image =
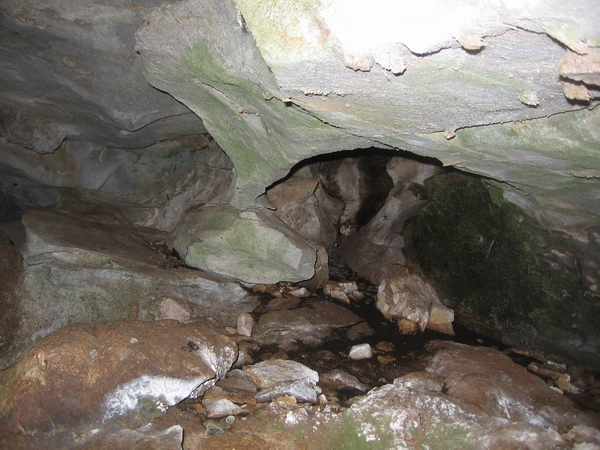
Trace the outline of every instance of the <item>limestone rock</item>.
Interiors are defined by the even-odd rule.
[[[123,321],[115,324],[81,324],[67,326],[34,344],[20,359],[16,365],[1,373],[0,415],[4,424],[1,437],[4,448],[10,448],[7,442],[28,430],[36,430],[41,433],[50,431],[58,427],[75,428],[89,425],[138,410],[150,401],[159,412],[191,395],[200,395],[226,374],[237,357],[237,347],[233,341],[202,326],[171,321],[145,322]]]
[[[166,231],[171,230],[185,210],[200,203],[211,201],[227,201],[232,197],[233,181],[232,163],[222,150],[206,135],[196,135],[167,140],[139,149],[110,148],[87,142],[67,141],[51,155],[37,155],[26,149],[15,145],[0,145],[0,173],[12,173],[13,182],[5,187],[8,195],[12,196],[23,210],[57,206],[61,194],[68,189],[71,196],[74,190],[85,198],[90,198],[113,205],[131,224],[156,228]],[[46,187],[38,193],[31,187],[32,182]],[[48,192],[53,192],[54,198],[48,199]]]
[[[390,281],[383,281],[379,287],[376,306],[388,320],[396,320],[403,334],[412,334],[418,330],[423,331],[428,325],[430,318],[431,310],[435,315],[431,327],[439,331],[447,330],[449,334],[453,334],[451,324],[454,317],[453,312],[442,305],[434,288],[416,274],[406,272],[404,275]]]
[[[347,357],[354,360],[370,359],[373,355],[372,347],[367,343],[363,344],[359,344],[352,346]]]
[[[227,399],[211,399],[207,398],[202,400],[202,405],[206,412],[207,418],[219,418],[226,417],[232,415],[237,415],[246,413],[248,412],[231,401]]]
[[[388,190],[383,190],[378,205],[364,193],[362,194],[370,209],[370,213],[364,216],[369,209],[360,209],[362,221],[360,215],[352,218],[359,226],[354,233],[344,236],[341,241],[340,250],[349,267],[358,274],[375,284],[379,284],[384,280],[393,278],[402,272],[406,259],[403,252],[404,244],[402,233],[405,222],[416,215],[427,202],[421,193],[424,189],[424,181],[440,171],[439,167],[400,157],[393,157],[385,160],[381,168],[389,180]],[[357,188],[368,193],[374,188],[368,184],[357,183]],[[362,178],[358,177],[355,183]]]
[[[20,299],[19,326],[13,345],[13,353],[22,351],[34,341],[69,323],[78,322],[103,322],[126,318],[136,318],[149,320],[167,317],[185,320],[189,317],[209,316],[228,325],[234,325],[239,314],[253,310],[258,302],[236,283],[214,276],[187,269],[175,270],[171,261],[153,249],[140,234],[108,206],[99,204],[84,205],[72,202],[64,204],[61,210],[52,211],[44,210],[30,211],[22,218],[28,234],[24,251],[24,274],[17,293]]]
[[[315,386],[319,381],[319,377],[318,373],[302,364],[292,360],[267,360],[248,367],[244,368],[245,375],[257,385],[261,389],[269,388],[281,382],[289,381],[306,380]]]
[[[255,329],[254,336],[256,340],[262,344],[277,344],[281,349],[288,350],[295,347],[300,341],[306,345],[319,345],[323,339],[330,335],[333,329],[351,326],[363,320],[342,306],[326,301],[318,301],[307,307],[292,310],[272,311],[261,316]]]
[[[253,317],[249,314],[245,313],[238,316],[237,323],[237,333],[243,336],[248,336],[248,337],[252,335],[252,330],[254,326],[254,321]]]
[[[6,140],[34,151],[39,154],[45,154],[54,152],[59,146],[65,137],[65,133],[60,130],[54,123],[41,118],[21,113],[17,111],[12,111],[7,108],[0,108],[0,132]]]
[[[317,398],[321,391],[317,386],[319,379],[318,373],[300,363],[290,360],[267,360],[245,368],[244,373],[261,389],[256,395],[256,399],[261,402],[267,402],[274,398],[286,395],[294,396],[298,401],[304,402],[317,403]]]
[[[316,255],[315,248],[304,239],[288,227],[269,211],[265,210],[241,211],[227,205],[206,205],[186,211],[181,221],[169,236],[169,244],[175,248],[187,264],[205,271],[226,276],[251,283],[273,283],[284,280],[293,282],[310,279],[314,274]]]
[[[469,403],[488,415],[532,424],[544,429],[551,427],[556,430],[567,429],[579,424],[595,427],[600,426],[600,418],[593,415],[585,414],[575,407],[571,400],[555,392],[542,380],[515,363],[496,349],[480,347],[472,347],[447,341],[433,341],[428,344],[428,349],[434,353],[426,369],[428,373],[441,377],[445,384],[448,396]]]
[[[44,1],[28,0],[18,4],[2,3],[0,59],[11,62],[0,68],[0,77],[3,81],[2,104],[8,106],[19,119],[10,121],[11,138],[41,153],[53,152],[65,135],[70,138],[123,148],[144,147],[177,135],[197,134],[205,132],[202,122],[186,108],[166,93],[158,91],[149,86],[142,75],[142,67],[134,51],[134,33],[143,22],[145,14],[161,3],[155,0],[143,0],[136,4],[118,4],[107,2],[61,0],[48,5]],[[21,135],[31,129],[29,138]],[[32,103],[31,98],[45,99]],[[44,54],[40,59],[30,56]]]
[[[338,391],[348,393],[356,393],[354,392],[364,393],[368,391],[368,386],[361,382],[354,376],[340,369],[335,369],[331,371],[320,375],[320,385],[331,387]]]
[[[310,381],[306,379],[299,380],[289,380],[278,383],[261,390],[256,396],[257,401],[262,402],[267,402],[272,400],[272,399],[288,395],[295,398],[298,402],[306,402],[316,404],[318,396],[321,392],[320,388]]]
[[[14,341],[18,332],[20,317],[19,297],[16,295],[15,288],[18,284],[21,275],[23,271],[21,254],[4,234],[0,229],[0,370],[4,369],[6,365],[15,357]]]

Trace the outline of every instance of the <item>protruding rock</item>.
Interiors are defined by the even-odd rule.
[[[433,310],[434,318],[430,328],[453,335],[451,324],[453,319],[453,311],[443,306],[434,288],[415,273],[406,273],[390,281],[383,281],[379,287],[376,306],[388,320],[397,320],[400,331],[404,334],[412,334],[418,330],[423,331],[427,327]]]
[[[306,307],[298,309],[281,311],[271,311],[261,316],[254,330],[254,338],[262,344],[276,344],[285,351],[295,347],[300,342],[310,345],[319,345],[323,339],[329,336],[334,329],[345,327],[358,323],[363,320],[344,307],[329,301],[317,301]]]
[[[175,248],[188,265],[213,273],[223,275],[250,283],[273,283],[284,280],[295,282],[310,279],[314,274],[316,249],[298,234],[287,226],[269,210],[241,211],[226,205],[206,205],[188,210],[183,216],[181,221],[170,234],[168,243]]]

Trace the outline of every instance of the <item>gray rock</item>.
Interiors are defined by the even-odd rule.
[[[20,352],[34,341],[69,323],[78,322],[103,322],[126,318],[149,320],[167,317],[173,318],[173,304],[184,317],[211,317],[228,325],[235,325],[238,314],[255,309],[257,301],[236,283],[214,276],[187,269],[174,270],[172,262],[152,249],[130,225],[119,217],[111,208],[104,205],[84,206],[72,203],[57,211],[30,211],[22,218],[27,230],[27,242],[24,252],[24,271],[21,284],[17,288],[20,300],[20,324],[12,349]]]
[[[227,399],[202,399],[202,405],[206,412],[207,418],[219,418],[226,417],[232,415],[247,414],[248,411],[240,407],[231,401]]]
[[[356,392],[365,393],[369,388],[367,385],[361,382],[354,376],[340,369],[335,369],[331,371],[320,375],[320,385],[324,386],[326,385],[342,392]]]
[[[206,424],[206,435],[211,436],[219,436],[224,434],[225,432],[222,428],[217,425],[213,423],[210,422]]]
[[[65,133],[60,130],[54,123],[41,118],[23,114],[17,111],[12,111],[7,108],[0,108],[0,132],[4,137],[8,141],[34,151],[39,154],[45,154],[54,152],[59,146],[65,137]]]
[[[234,369],[228,373],[227,377],[217,382],[217,386],[230,391],[232,390],[237,391],[245,392],[253,395],[257,393],[257,388],[256,384],[248,379],[241,370]],[[240,372],[236,374],[231,372]]]
[[[75,447],[82,450],[113,449],[135,449],[142,448],[150,450],[181,450],[183,441],[183,428],[179,425],[174,425],[161,431],[155,430],[155,427],[150,424],[135,430],[127,429],[122,429],[117,431],[113,430],[99,429],[90,437],[84,440],[82,445]]]
[[[317,372],[300,363],[290,360],[266,360],[258,363],[252,366],[245,367],[244,372],[248,378],[254,382],[261,390],[269,388],[279,383],[302,380],[306,380],[314,386],[319,382],[319,376]]]
[[[257,401],[262,402],[267,402],[275,398],[285,395],[294,396],[298,402],[306,402],[316,404],[317,402],[318,395],[322,392],[321,389],[309,380],[305,379],[280,382],[263,389],[255,396]]]
[[[186,211],[181,221],[169,236],[168,244],[175,248],[188,265],[199,268],[205,271],[230,277],[250,283],[264,283],[268,284],[286,280],[292,282],[310,279],[314,274],[316,251],[312,245],[287,226],[271,212],[267,210],[252,210],[242,211],[227,205],[205,205]]]
[[[143,0],[135,5],[117,4],[106,2],[60,0],[49,6],[44,1],[28,0],[18,4],[2,3],[0,59],[11,62],[0,67],[0,78],[4,81],[0,102],[20,115],[20,120],[12,123],[12,136],[16,137],[15,131],[25,132],[36,122],[37,136],[33,133],[27,139],[29,147],[42,152],[52,151],[60,144],[61,136],[94,142],[103,145],[126,148],[141,147],[178,135],[196,134],[205,132],[202,122],[185,107],[170,96],[149,86],[142,74],[142,67],[134,51],[134,32],[143,22],[145,14],[161,3],[155,0]],[[42,58],[30,57],[42,54]],[[29,101],[33,98],[44,100]]]
[[[23,210],[57,205],[60,193],[68,189],[71,194],[74,190],[86,198],[91,198],[108,203],[117,208],[129,222],[138,226],[146,226],[168,231],[178,222],[182,213],[192,206],[209,201],[227,201],[232,197],[233,175],[231,162],[219,147],[206,136],[189,136],[161,142],[141,149],[125,149],[109,148],[86,142],[67,141],[54,154],[39,156],[19,146],[0,144],[3,150],[0,154],[0,173],[12,173],[12,182],[2,186],[3,190],[14,198]],[[35,196],[32,184],[47,186]],[[54,197],[47,198],[50,191]]]
[[[373,352],[371,346],[367,343],[359,344],[352,346],[348,354],[348,358],[356,360],[368,359],[373,356]]]
[[[252,330],[254,326],[254,318],[249,314],[245,313],[238,316],[237,321],[237,334],[248,337],[252,335]]]
[[[352,232],[348,232],[341,238],[340,251],[349,267],[362,277],[375,284],[380,284],[383,280],[395,278],[406,263],[402,233],[405,222],[416,215],[428,201],[419,193],[424,187],[424,181],[441,171],[438,166],[400,157],[391,157],[382,161],[382,167],[389,182],[384,183],[379,180],[384,177],[376,171],[375,174],[368,172],[369,168],[366,164],[356,163],[355,173],[336,172],[336,181],[352,192],[352,199],[357,204],[348,213],[346,220],[347,227],[356,227]],[[380,207],[374,210],[372,204],[376,201],[381,202]],[[365,217],[365,211],[371,211],[370,215]],[[348,178],[343,183],[338,180]],[[341,196],[349,195],[342,191]]]
[[[388,320],[396,320],[402,334],[412,334],[418,330],[424,331],[427,326],[430,316],[430,312],[433,304],[436,315],[435,321],[441,323],[443,316],[453,320],[454,315],[449,313],[444,316],[441,312],[447,309],[442,305],[438,295],[434,288],[417,274],[406,272],[391,280],[383,281],[379,287],[376,306]]]

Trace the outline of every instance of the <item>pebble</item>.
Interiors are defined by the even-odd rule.
[[[301,287],[301,288],[290,291],[289,294],[300,298],[308,297],[308,296],[312,295],[310,291],[308,291],[305,287]]]
[[[232,415],[246,414],[248,411],[240,407],[231,401],[227,399],[202,399],[202,405],[206,412],[207,418],[219,418],[226,417]]]
[[[226,432],[223,429],[215,424],[209,422],[205,425],[206,429],[206,435],[212,436],[217,435],[222,435]]]
[[[345,291],[343,286],[339,283],[332,281],[327,281],[323,286],[323,294],[328,297],[342,301],[343,303],[350,304],[350,300],[347,295]]]
[[[248,337],[252,335],[252,330],[254,326],[254,318],[249,314],[245,313],[239,315],[237,319],[237,334]]]
[[[373,355],[373,351],[371,347],[368,343],[360,344],[352,346],[349,353],[348,358],[355,360],[370,359]]]

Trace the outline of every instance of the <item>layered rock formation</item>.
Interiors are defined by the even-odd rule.
[[[350,273],[380,288],[375,306],[406,335],[430,329],[452,334],[452,319],[531,355],[544,354],[599,370],[600,338],[595,320],[600,312],[600,183],[600,114],[596,105],[600,97],[600,7],[584,0],[481,4],[460,0],[407,4],[384,0],[365,6],[336,0],[263,2],[253,0],[111,1],[0,1],[0,221],[3,277],[0,286],[0,367],[7,367],[35,341],[64,326],[81,322],[112,322],[120,319],[193,321],[210,318],[223,326],[236,326],[238,314],[253,312],[259,297],[279,282],[295,282],[296,295],[281,289],[279,302],[290,307],[271,314],[290,322],[304,318],[306,327],[291,338],[289,343],[320,341],[321,315],[335,315],[327,307],[295,309],[301,288],[347,304],[360,303],[362,293],[349,283]],[[283,332],[264,321],[256,326],[265,343]],[[342,316],[327,331],[357,322]],[[343,272],[330,273],[331,261],[342,261]]]

